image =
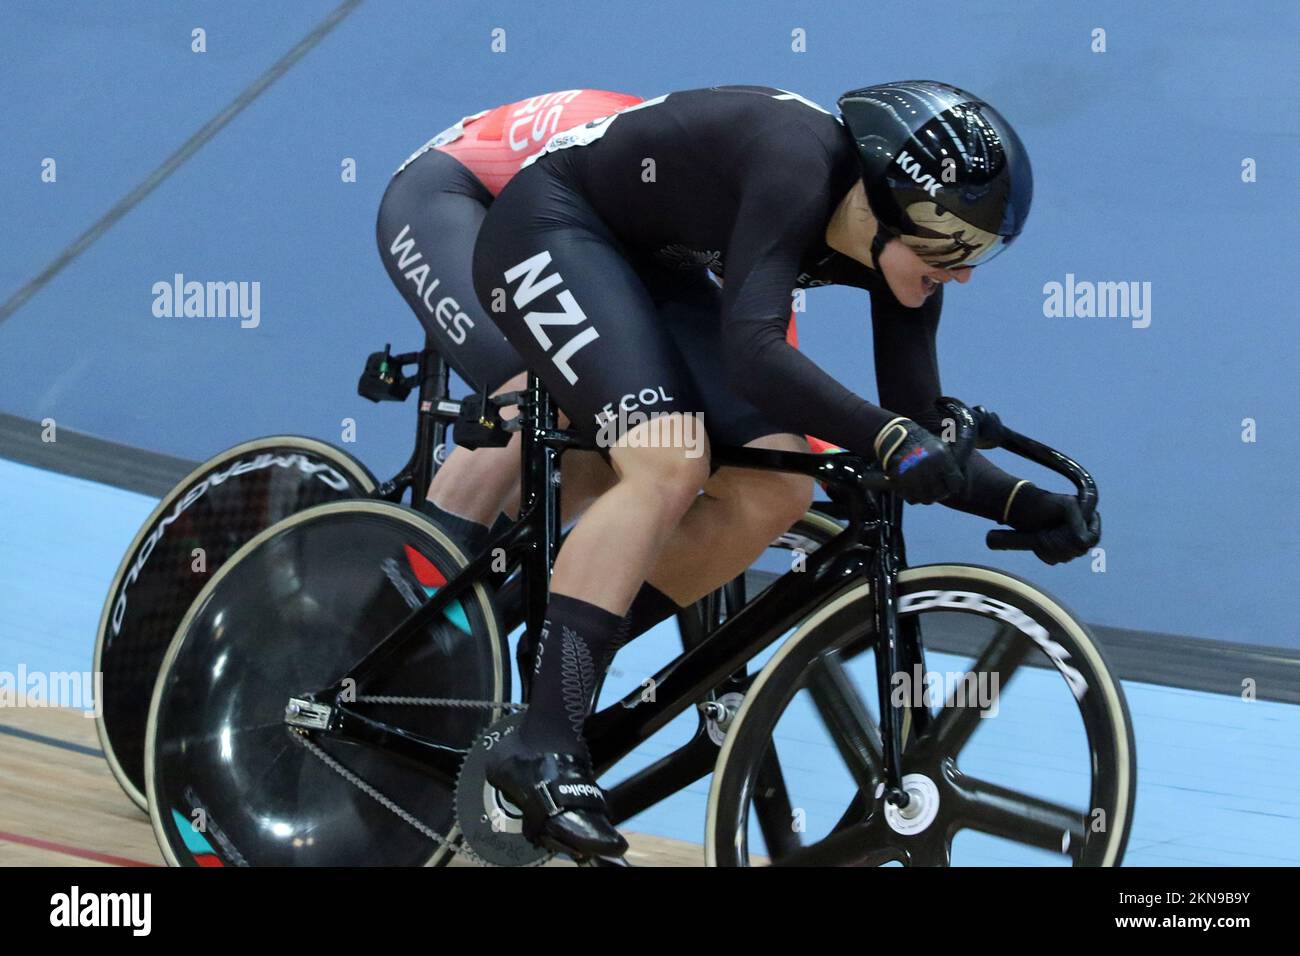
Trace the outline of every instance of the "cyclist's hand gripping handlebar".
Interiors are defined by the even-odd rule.
[[[976,430],[972,415],[962,403],[950,398],[936,400],[936,406],[943,418],[942,433],[946,434],[952,424],[956,426],[955,440],[950,444],[918,422],[902,417],[893,418],[877,435],[874,449],[877,461],[893,492],[911,504],[928,504],[943,500],[960,492],[964,484],[963,469],[974,443]]]
[[[1098,490],[1092,476],[1076,462],[1067,456],[1045,445],[1005,427],[994,413],[978,406],[973,410],[979,426],[979,447],[1001,447],[1019,456],[1043,466],[1069,480],[1076,490],[1076,497],[1084,525],[1090,525],[1098,503]],[[1038,537],[1037,532],[1024,532],[998,529],[989,531],[986,537],[986,545],[992,550],[1033,550]]]

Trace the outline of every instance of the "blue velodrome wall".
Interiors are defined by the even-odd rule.
[[[359,9],[127,217],[0,327],[0,411],[192,459],[252,436],[289,430],[339,442],[344,419],[357,420],[356,453],[378,473],[394,471],[408,452],[411,409],[364,404],[353,392],[362,356],[387,341],[415,348],[419,330],[383,273],[373,244],[374,213],[390,172],[426,138],[468,112],[546,90],[590,85],[648,94],[737,81],[781,86],[827,104],[847,87],[906,77],[938,77],[978,91],[1015,121],[1034,158],[1038,194],[1028,230],[1016,248],[948,297],[939,345],[947,392],[999,409],[1008,423],[1073,453],[1098,475],[1105,523],[1105,573],[1080,562],[1050,570],[1025,557],[988,554],[980,521],[942,509],[914,509],[911,558],[985,561],[1036,577],[1093,622],[1243,642],[1300,646],[1300,633],[1281,603],[1297,586],[1297,509],[1285,483],[1295,459],[1297,331],[1292,285],[1300,259],[1288,231],[1295,220],[1300,10],[1295,4],[980,3],[932,9],[901,3],[658,2],[653,4],[407,3],[372,1]],[[328,13],[331,2],[70,4],[11,0],[0,7],[0,299],[7,297]],[[801,328],[805,351],[849,384],[874,394],[866,298],[848,289],[813,292]],[[154,317],[152,286],[179,273],[202,280],[259,281],[262,323]],[[1149,283],[1149,320],[1045,316],[1044,286],[1066,280]],[[206,30],[207,53],[190,52],[193,28]],[[42,182],[43,159],[57,161],[57,182]],[[791,50],[793,30],[806,31],[806,53]],[[339,176],[346,158],[356,160],[356,183]],[[1095,29],[1105,30],[1106,52],[1093,52]],[[1242,182],[1244,160],[1253,160],[1257,181]],[[506,31],[504,53],[491,48],[496,28]],[[1243,441],[1243,420],[1255,422],[1255,441]]]

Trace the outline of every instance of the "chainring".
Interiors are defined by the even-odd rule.
[[[506,737],[516,732],[524,717],[524,713],[514,713],[501,718],[482,731],[466,755],[456,782],[455,806],[458,823],[463,837],[471,852],[485,863],[498,866],[538,866],[549,860],[556,854],[534,844],[523,835],[522,812],[505,798],[486,778],[487,763],[492,750]]]

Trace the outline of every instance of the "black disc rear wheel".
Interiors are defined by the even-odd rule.
[[[147,736],[146,778],[151,818],[165,857],[174,865],[419,865],[447,862],[455,838],[454,775],[443,778],[410,761],[320,732],[291,729],[284,719],[288,701],[334,686],[390,630],[465,565],[465,557],[433,523],[414,510],[385,502],[357,501],[321,505],[269,528],[238,552],[203,590],[182,623],[168,651],[152,697]],[[454,754],[466,752],[482,728],[501,715],[500,703],[509,700],[509,667],[503,635],[487,591],[478,584],[373,678],[355,689],[354,712],[435,741]],[[430,706],[412,698],[465,699],[489,704],[477,707]]]
[[[97,728],[106,759],[121,787],[140,808],[145,810],[144,745],[150,698],[161,663],[178,625],[196,596],[236,551],[257,534],[286,517],[324,502],[365,497],[377,486],[369,470],[350,454],[319,441],[297,436],[274,436],[250,441],[220,452],[199,466],[164,496],[137,533],[114,577],[100,619],[94,651],[94,671],[102,675],[101,700],[97,701]]]

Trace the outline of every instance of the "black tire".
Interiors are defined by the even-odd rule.
[[[372,473],[353,456],[326,443],[300,436],[273,436],[249,441],[223,451],[201,464],[164,496],[138,532],[114,576],[101,616],[96,636],[93,667],[103,680],[96,721],[103,752],[115,777],[129,797],[145,811],[144,743],[150,697],[161,661],[179,623],[196,596],[234,552],[258,533],[285,517],[321,503],[370,495],[377,485]],[[207,561],[203,571],[192,571],[192,550],[202,548]]]
[[[153,826],[164,856],[171,865],[425,865],[447,863],[451,852],[408,820],[454,843],[454,779],[439,780],[427,771],[358,744],[321,734],[306,737],[283,722],[288,700],[332,686],[425,596],[467,563],[465,557],[446,534],[419,511],[381,501],[347,501],[317,506],[268,528],[240,549],[207,584],[185,616],[167,652],[151,698],[146,743],[146,787]],[[356,689],[358,695],[472,699],[500,704],[510,697],[509,659],[495,609],[485,587],[477,585],[373,681]],[[500,707],[456,708],[359,701],[350,707],[456,750],[467,750],[480,731],[503,712]],[[191,824],[196,810],[203,810],[204,833]]]
[[[965,774],[956,761],[983,727],[978,707],[938,708],[930,732],[906,736],[903,772],[918,786],[934,786],[933,819],[903,822],[880,798],[879,733],[870,710],[876,705],[875,679],[855,683],[846,663],[874,647],[870,585],[859,584],[823,605],[782,645],[753,683],[729,728],[715,767],[709,798],[705,847],[707,865],[742,866],[758,862],[760,851],[750,851],[751,828],[765,821],[751,812],[755,799],[788,814],[809,803],[817,812],[817,825],[810,828],[806,809],[798,822],[817,835],[812,843],[846,865],[950,865],[953,836],[970,831],[981,849],[1005,846],[988,835],[1058,854],[1055,861],[1114,867],[1121,862],[1131,826],[1136,786],[1136,759],[1131,722],[1123,692],[1090,633],[1065,607],[1027,582],[991,568],[939,564],[905,570],[899,580],[900,621],[919,619],[927,648],[927,671],[938,671],[931,634],[949,635],[947,652],[978,659],[977,666],[962,664],[960,670],[1021,676],[1033,706],[1013,712],[1010,727],[1050,699],[1053,715],[1073,713],[1083,729],[1053,722],[1051,734],[1076,734],[1081,744],[1051,767],[982,744],[979,756],[998,771],[1034,778],[1026,790],[1037,789],[1044,775],[1070,793],[1067,802],[990,783],[987,773]],[[801,728],[797,752],[807,766],[812,746],[809,713],[817,717],[845,762],[844,782],[827,774],[816,779],[815,797],[786,795],[798,776],[795,761],[781,755],[793,727]],[[807,837],[764,829],[762,837],[771,862],[800,863]],[[1036,854],[1033,862],[1053,862],[1048,854]]]

